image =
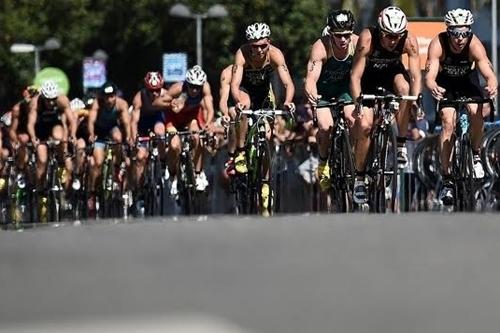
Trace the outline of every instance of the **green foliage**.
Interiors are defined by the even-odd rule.
[[[81,65],[84,57],[91,56],[95,50],[102,49],[108,53],[108,76],[124,90],[126,98],[130,100],[134,92],[139,88],[146,70],[161,70],[161,55],[166,52],[188,52],[189,65],[194,65],[196,58],[195,20],[171,17],[168,13],[175,0],[1,0],[0,5],[0,110],[4,110],[17,99],[22,86],[33,80],[34,54],[14,54],[9,52],[10,44],[22,42],[41,45],[50,37],[58,38],[62,45],[61,49],[40,52],[41,66],[54,66],[63,69],[69,76],[72,86],[70,93],[71,97],[82,94]],[[233,60],[235,51],[245,42],[244,32],[247,25],[257,21],[265,21],[271,26],[273,43],[283,50],[293,76],[297,79],[303,78],[310,45],[320,36],[328,10],[327,0],[242,0],[238,1],[220,0],[183,0],[194,12],[206,12],[211,5],[218,3],[225,5],[229,13],[229,17],[203,20],[203,62],[211,83],[216,87],[220,71]]]

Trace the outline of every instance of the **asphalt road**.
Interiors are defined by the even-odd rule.
[[[500,214],[478,214],[472,215],[452,214],[354,215],[299,215],[268,218],[219,216],[123,222],[90,222],[78,226],[42,227],[19,232],[0,231],[0,332],[100,332],[263,332],[422,333],[499,332],[500,325]]]

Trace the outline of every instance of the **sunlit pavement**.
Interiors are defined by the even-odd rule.
[[[51,332],[115,331],[128,332],[354,332],[430,332],[498,332],[500,307],[500,214],[424,214],[388,215],[351,214],[347,215],[298,215],[267,218],[218,216],[119,221],[96,221],[47,226],[15,231],[0,231],[0,332],[46,331]]]

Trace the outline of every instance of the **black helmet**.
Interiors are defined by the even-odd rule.
[[[116,95],[118,90],[118,88],[114,83],[110,82],[106,82],[101,88],[101,95]]]
[[[353,31],[355,23],[354,17],[351,11],[347,10],[334,10],[328,15],[327,20],[327,24],[331,31]]]

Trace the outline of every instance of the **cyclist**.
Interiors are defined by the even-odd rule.
[[[426,67],[425,84],[436,100],[464,97],[480,98],[484,96],[490,98],[496,97],[498,82],[482,42],[472,33],[471,25],[475,22],[472,13],[466,9],[457,8],[447,12],[444,18],[447,30],[434,37],[429,46]],[[440,137],[441,159],[441,171],[443,179],[443,187],[440,194],[440,198],[444,205],[452,205],[454,201],[453,192],[453,180],[450,174],[450,161],[453,144],[452,138],[455,126],[456,109],[454,105],[444,102],[439,104],[439,111],[442,123],[442,131]],[[483,134],[483,104],[469,103],[467,107],[470,115],[471,125],[471,138],[473,149],[473,169],[475,178],[484,178],[484,172],[479,153]],[[486,85],[483,90],[479,87],[478,72],[486,79]]]
[[[332,98],[341,99],[347,101],[353,101],[349,90],[350,72],[352,65],[354,51],[358,38],[353,32],[355,22],[353,14],[348,10],[335,10],[328,15],[327,22],[327,28],[322,37],[313,44],[309,58],[305,86],[305,92],[310,104],[316,107],[318,103],[330,102]],[[327,190],[330,186],[330,173],[327,161],[331,134],[333,126],[333,119],[329,108],[320,107],[316,109],[318,127],[318,131],[316,135],[319,149],[319,161],[318,171],[321,190]],[[350,127],[354,124],[353,112],[354,105],[348,105],[343,108]]]
[[[125,140],[129,145],[133,144],[130,128],[130,120],[128,110],[128,103],[122,98],[117,96],[118,87],[113,83],[107,82],[102,86],[98,97],[94,100],[88,116],[88,121],[89,141],[94,143],[93,156],[90,171],[90,179],[89,183],[90,193],[88,204],[89,210],[95,211],[95,190],[96,182],[101,174],[103,164],[105,157],[105,141],[111,141],[117,144],[114,151],[114,161],[115,165],[121,163],[121,168],[124,169],[124,157],[120,155],[122,151],[120,145],[123,141],[123,137],[122,130],[125,134]]]
[[[168,97],[161,99],[165,102],[169,99],[171,99],[170,103],[163,104],[169,107],[166,114],[166,123],[167,131],[171,133],[176,132],[177,130],[186,128],[192,131],[198,131],[201,129],[207,129],[213,124],[214,116],[214,111],[213,100],[210,85],[207,81],[207,75],[198,64],[187,71],[185,81],[173,84],[168,90]],[[194,153],[193,158],[195,165],[196,191],[204,191],[209,184],[206,176],[203,170],[203,148],[198,137],[194,135]],[[169,171],[172,177],[171,195],[175,197],[177,194],[177,181],[176,174],[181,148],[181,142],[178,136],[171,137],[171,139],[168,151],[168,157]]]
[[[144,79],[144,87],[134,96],[132,105],[133,105],[131,120],[131,132],[132,138],[143,137],[148,137],[152,133],[157,136],[161,137],[165,136],[164,113],[166,109],[153,103],[163,96],[167,97],[167,91],[164,87],[164,79],[160,72],[154,71],[146,72]],[[138,191],[142,186],[144,172],[149,154],[147,144],[139,144],[137,147],[136,160],[133,166],[134,184]],[[159,155],[162,160],[165,159],[165,144],[159,143]]]
[[[23,99],[17,103],[12,108],[12,122],[9,131],[9,135],[16,158],[16,164],[21,176],[22,175],[28,160],[28,154],[26,146],[30,139],[27,128],[29,109],[29,104],[32,98],[38,94],[38,89],[34,86],[27,86],[22,93]]]
[[[227,123],[232,119],[234,120],[236,116],[235,108],[235,104],[230,92],[230,85],[232,77],[232,71],[233,65],[231,64],[223,69],[220,76],[219,107],[223,115],[222,121]],[[229,175],[234,175],[235,171],[234,166],[235,168],[234,162],[236,147],[236,140],[234,130],[234,126],[230,126],[228,136],[228,152],[229,158],[225,165],[226,169],[226,173]]]
[[[67,142],[69,141],[73,143],[76,136],[76,120],[71,110],[68,97],[60,93],[58,85],[53,80],[47,80],[40,86],[40,94],[35,96],[30,100],[28,117],[27,130],[33,145],[36,149],[37,158],[36,169],[36,182],[38,190],[42,190],[44,175],[46,171],[48,159],[48,150],[45,142],[50,139],[61,142],[57,148],[57,156],[60,164],[64,160],[64,166],[61,170],[61,182],[67,188],[69,187],[71,171],[72,171],[72,161],[70,156],[67,152]],[[42,196],[41,203],[46,202],[46,199]]]
[[[273,96],[271,86],[271,75],[276,70],[285,89],[284,109],[294,112],[295,108],[293,100],[295,88],[282,51],[271,44],[270,36],[271,32],[268,24],[259,22],[249,25],[246,29],[246,35],[247,43],[243,45],[237,50],[233,67],[231,83],[231,92],[237,109],[242,110],[251,108],[256,109],[274,106]],[[248,127],[247,116],[242,116],[236,130],[237,144],[237,155],[235,159],[235,168],[237,173],[244,174],[248,172],[245,153],[245,143]],[[261,195],[264,213],[267,210],[270,192],[268,183],[264,182]]]
[[[7,177],[6,171],[7,171],[4,167],[6,161],[10,155],[12,150],[12,146],[8,135],[12,120],[12,112],[10,111],[5,112],[0,118],[0,193],[4,191],[6,187],[7,183],[6,179]]]
[[[86,148],[89,143],[88,118],[95,98],[92,94],[83,96],[83,100],[78,98],[71,100],[70,105],[71,109],[72,109],[77,120],[77,127],[75,151],[75,164],[73,182],[73,189],[79,189],[81,185],[80,176],[82,174],[86,157]]]
[[[377,88],[381,87],[397,95],[418,95],[421,90],[421,75],[419,49],[416,37],[407,31],[407,17],[400,8],[393,6],[388,6],[379,13],[377,26],[366,28],[360,33],[355,53],[351,75],[351,95],[357,100],[361,94],[377,94]],[[360,135],[357,139],[355,146],[356,168],[358,173],[354,186],[354,201],[359,204],[367,202],[365,179],[365,173],[366,156],[370,145],[370,135],[373,125],[373,101],[365,102],[363,106],[357,104],[357,110],[361,111],[359,117]],[[407,163],[406,135],[409,118],[410,108],[417,108],[416,103],[410,103],[403,101],[400,105],[398,114],[396,115],[399,132],[397,139],[397,159],[399,167],[404,167]],[[401,61],[401,55],[408,54],[408,72]]]

